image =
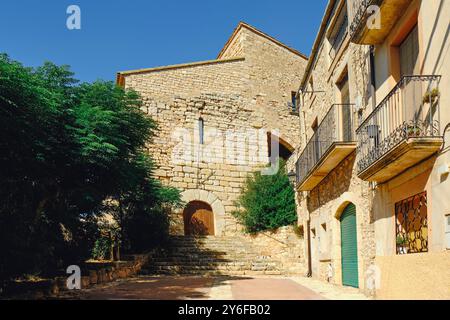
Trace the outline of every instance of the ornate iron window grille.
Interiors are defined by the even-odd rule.
[[[427,203],[427,192],[424,192],[399,202],[395,204],[396,232],[396,251],[398,255],[428,252],[428,226]]]
[[[439,104],[440,100],[439,83],[441,77],[433,75],[431,76],[404,76],[400,81],[386,97],[363,122],[356,131],[358,144],[357,148],[358,156],[358,173],[362,172],[400,143],[410,138],[440,137],[440,114]]]
[[[297,184],[303,183],[307,177],[328,151],[333,147],[335,143],[342,142],[350,142],[354,141],[353,111],[354,105],[352,104],[333,104],[318,127],[317,131],[315,133],[310,139],[298,160],[296,164]]]

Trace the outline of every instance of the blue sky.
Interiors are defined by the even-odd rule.
[[[241,19],[309,56],[326,4],[328,0],[229,0],[225,1],[209,0],[130,0],[124,1],[108,0],[44,0],[40,1],[28,0],[3,0],[0,8],[0,52],[6,52],[13,58],[28,66],[37,66],[48,60],[60,64],[69,64],[79,80],[90,81],[98,79],[113,80],[117,71],[205,60],[214,59]],[[66,25],[66,9],[71,4],[78,5],[81,9],[82,30],[67,30]]]

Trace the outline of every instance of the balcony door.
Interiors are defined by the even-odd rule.
[[[341,114],[336,119],[340,119],[338,129],[339,139],[342,139],[342,141],[353,141],[353,137],[351,121],[352,117],[351,111],[352,112],[351,108],[343,107],[336,110]],[[350,103],[349,81],[348,74],[345,74],[344,76],[337,85],[340,92],[341,102],[339,102],[343,105],[349,105]]]
[[[313,153],[314,157],[313,162],[314,164],[318,162],[320,160],[321,154],[321,145],[323,143],[319,140],[319,136],[320,136],[318,131],[319,129],[318,118],[316,118],[311,127],[313,131],[314,151]]]
[[[418,29],[417,25],[409,34],[400,45],[399,51],[400,55],[400,69],[401,77],[411,75],[418,75],[420,71],[419,60],[419,50]]]

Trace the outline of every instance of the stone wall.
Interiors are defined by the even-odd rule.
[[[148,260],[150,255],[134,255],[127,257],[124,261],[116,262],[86,262],[81,267],[81,289],[86,289],[93,286],[131,277],[139,273]],[[0,298],[31,299],[61,298],[68,294],[71,297],[77,293],[77,290],[68,290],[67,285],[67,279],[69,275],[49,279],[26,281],[11,281],[0,288]]]
[[[356,175],[356,168],[355,163],[356,153],[353,153],[340,164],[313,190],[307,196],[303,195],[301,203],[306,206],[310,217],[310,227],[315,230],[316,242],[313,241],[312,249],[316,252],[315,256],[317,268],[313,277],[337,284],[342,284],[341,255],[340,226],[340,215],[348,204],[352,203],[356,206],[357,234],[360,288],[364,289],[364,275],[373,262],[375,255],[375,243],[373,222],[370,214],[371,210],[370,191],[368,184],[362,182]]]
[[[243,89],[248,88],[249,78],[246,71],[247,65],[243,57],[219,61],[215,61],[157,68],[148,72],[132,73],[126,76],[126,88],[132,88],[138,92],[144,97],[162,103],[170,103],[177,97],[185,98],[198,96],[204,93],[219,93],[225,95],[242,94]]]
[[[259,248],[261,255],[270,257],[275,260],[279,261],[281,263],[283,274],[290,274],[305,275],[307,272],[304,250],[305,250],[303,236],[296,234],[292,226],[288,226],[280,228],[276,231],[270,232],[262,232],[257,235],[250,237]]]
[[[348,204],[352,203],[356,206],[359,280],[360,288],[365,291],[365,273],[372,264],[375,256],[375,248],[374,229],[371,214],[371,190],[369,184],[359,179],[356,170],[356,150],[334,168],[322,182],[309,192],[299,192],[296,197],[299,208],[299,223],[307,230],[308,220],[310,225],[312,274],[316,278],[336,284],[342,284],[340,216]],[[348,74],[350,102],[354,104],[353,110],[354,130],[358,124],[358,109],[368,98],[368,64],[367,48],[351,44],[347,36],[335,55],[330,55],[330,43],[324,35],[317,50],[315,61],[305,83],[305,91],[300,116],[302,144],[297,152],[299,156],[314,134],[313,123],[319,124],[333,105],[342,103],[340,90],[338,84],[345,74]]]

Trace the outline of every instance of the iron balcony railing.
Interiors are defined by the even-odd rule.
[[[440,117],[439,103],[440,97],[439,86],[440,76],[404,76],[400,81],[378,106],[374,110],[359,127],[356,132],[357,136],[358,168],[359,173],[362,172],[400,143],[410,138],[431,137],[438,137],[440,134],[440,126],[439,121]]]
[[[354,106],[353,104],[333,104],[314,134],[309,141],[299,158],[296,164],[297,182],[298,185],[302,184],[310,174],[314,168],[334,145],[339,142],[353,142],[354,140],[353,112]]]

